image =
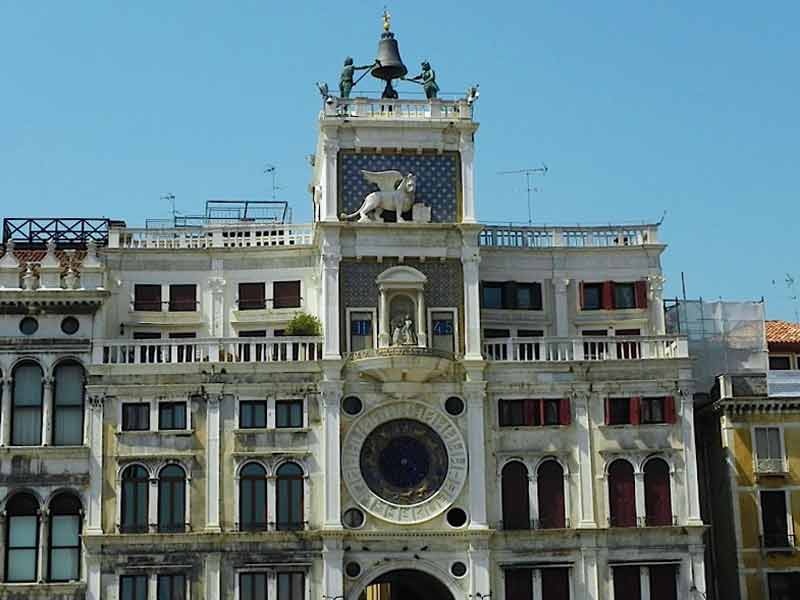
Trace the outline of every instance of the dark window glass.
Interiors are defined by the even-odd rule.
[[[501,475],[502,499],[502,509],[503,529],[509,530],[530,529],[530,507],[528,479],[528,470],[521,462],[513,461],[504,466]]]
[[[185,430],[187,426],[186,409],[186,402],[161,402],[159,405],[159,430]]]
[[[789,370],[791,367],[790,360],[790,356],[769,356],[769,370]]]
[[[432,325],[432,348],[449,352],[455,352],[455,340],[454,335],[455,331],[454,316],[452,312],[437,312],[432,313],[431,317]]]
[[[788,535],[788,524],[786,502],[786,495],[784,491],[761,491],[760,494],[762,517],[762,523],[764,535],[763,544],[764,548],[785,548],[790,546]]]
[[[489,309],[503,309],[503,283],[486,282],[482,282],[482,308]]]
[[[519,329],[517,332],[517,337],[543,337],[543,330],[535,330]]]
[[[640,567],[638,566],[623,566],[613,567],[614,600],[641,600],[641,580]]]
[[[653,565],[648,568],[648,572],[650,587],[650,600],[678,600],[677,591],[677,569],[676,565]]]
[[[184,574],[159,574],[157,578],[157,600],[185,600],[186,581]]]
[[[304,600],[305,596],[305,574],[301,572],[277,572],[277,579],[278,600]]]
[[[261,282],[259,283],[239,283],[238,291],[239,295],[238,306],[239,310],[253,310],[264,309],[266,306],[266,299],[265,284]]]
[[[24,317],[20,322],[19,328],[21,332],[25,335],[33,335],[37,331],[39,326],[38,322],[35,318],[31,317]]]
[[[372,313],[364,312],[355,312],[351,314],[350,331],[350,351],[355,352],[373,347],[373,334]]]
[[[175,284],[169,286],[169,310],[173,312],[189,312],[197,310],[196,293],[196,285],[192,284]]]
[[[450,415],[457,416],[463,413],[465,407],[464,402],[461,398],[453,396],[448,398],[445,403],[445,409]]]
[[[564,472],[560,464],[554,460],[547,460],[539,465],[537,475],[539,511],[539,522],[538,527],[543,529],[566,528],[565,498],[564,491]]]
[[[614,292],[614,309],[629,309],[636,308],[636,302],[635,285],[632,283],[615,283],[613,288]]]
[[[158,526],[159,532],[181,532],[185,530],[185,490],[186,478],[184,470],[179,465],[168,465],[162,469],[159,476],[158,496]]]
[[[80,364],[74,363],[62,363],[55,368],[54,408],[52,417],[53,423],[53,444],[58,446],[69,445],[83,445],[84,387],[84,371]]]
[[[143,284],[136,284],[134,287],[134,310],[139,311],[162,311],[161,285]]]
[[[535,399],[516,399],[512,400],[500,400],[499,409],[499,424],[502,427],[515,426],[533,426],[541,424],[541,416],[540,412],[539,401]]]
[[[122,429],[125,431],[146,431],[150,429],[150,403],[123,403],[122,408]]]
[[[300,307],[301,302],[300,289],[300,281],[277,281],[273,283],[273,308],[293,308]]]
[[[602,308],[602,289],[603,287],[601,283],[583,283],[583,299],[582,310],[598,310]]]
[[[543,600],[571,600],[570,592],[569,573],[569,569],[565,568],[543,568],[541,571],[541,582],[543,594]]]
[[[344,512],[342,521],[345,527],[353,529],[361,527],[364,523],[365,519],[365,515],[360,509],[354,508],[350,508]]]
[[[11,435],[12,445],[21,446],[30,446],[42,444],[42,426],[43,394],[42,371],[36,363],[22,363],[13,370],[13,395],[11,425]]]
[[[81,505],[79,500],[71,494],[63,493],[54,498],[50,504],[49,558],[48,563],[49,572],[48,581],[76,581],[80,579],[81,534]]]
[[[545,425],[560,425],[559,410],[560,400],[549,400],[542,400],[542,414],[543,418],[542,423]]]
[[[120,600],[148,600],[148,575],[124,575],[120,577]]]
[[[797,590],[800,590],[800,571],[794,572],[772,573],[768,573],[769,593],[770,593],[769,600],[797,600]]]
[[[242,343],[238,345],[239,360],[243,362],[249,362],[253,361],[258,362],[265,360],[266,344],[254,341],[250,343]],[[266,338],[266,330],[247,330],[238,332],[238,337],[243,338]]]
[[[511,337],[509,329],[504,329],[484,328],[484,339],[490,339],[507,338]]]
[[[240,412],[239,427],[243,429],[247,429],[266,428],[267,424],[267,401],[240,401]]]
[[[242,468],[240,472],[240,530],[245,531],[267,530],[266,474],[266,470],[257,463],[249,463]]]
[[[640,423],[662,423],[666,422],[665,413],[665,397],[651,397],[649,398],[642,398],[640,401]]]
[[[612,425],[631,424],[630,406],[630,398],[609,398],[607,403],[609,412],[608,417],[608,424]]]
[[[9,500],[6,506],[6,582],[32,582],[37,580],[38,549],[39,537],[38,502],[34,497],[28,494],[21,493],[14,496]]]
[[[289,530],[302,529],[304,525],[304,498],[303,485],[304,481],[302,469],[297,464],[291,463],[286,463],[277,470],[277,530]]]
[[[508,569],[504,571],[505,587],[505,600],[531,600],[533,596],[532,570],[528,568],[519,568],[517,569]]]
[[[303,400],[282,400],[276,402],[276,428],[298,428],[303,427]]]
[[[669,526],[673,524],[673,519],[671,503],[670,480],[669,466],[663,459],[653,458],[648,461],[644,468],[644,476],[646,523],[649,526]]]
[[[123,533],[146,533],[148,529],[148,495],[149,477],[148,472],[142,467],[135,464],[125,469],[122,476],[122,491],[120,528]]]
[[[240,600],[267,600],[267,577],[266,573],[260,572],[250,572],[248,573],[240,573],[239,578],[239,596]]]
[[[538,283],[517,283],[516,290],[516,304],[515,308],[527,310],[542,310],[542,302],[541,285]]]
[[[633,467],[627,460],[617,459],[608,467],[608,476],[610,511],[610,526],[615,527],[636,527],[635,489]]]
[[[78,319],[74,317],[69,316],[64,318],[61,323],[61,331],[67,335],[73,335],[78,331],[80,327],[80,323]]]

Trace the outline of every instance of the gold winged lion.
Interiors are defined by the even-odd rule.
[[[380,190],[369,193],[358,210],[350,214],[342,214],[341,219],[350,219],[358,215],[358,222],[383,222],[382,215],[384,210],[396,212],[398,222],[408,222],[401,214],[410,210],[414,203],[416,183],[416,177],[412,172],[404,176],[401,172],[395,170],[376,172],[361,170],[362,176],[368,181],[377,185]]]

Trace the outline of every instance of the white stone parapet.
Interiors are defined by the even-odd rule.
[[[299,246],[311,246],[313,242],[313,224],[304,224],[247,223],[232,225],[215,225],[200,227],[181,227],[162,229],[134,228],[112,228],[109,235],[109,249],[193,249],[216,248],[253,248]]]
[[[606,337],[585,336],[568,338],[544,337],[529,337],[486,339],[482,344],[483,355],[486,360],[506,362],[544,362],[628,360],[688,358],[688,343],[686,337],[676,336],[614,336]]]
[[[572,226],[568,227],[506,226],[486,226],[480,233],[479,244],[484,247],[507,248],[549,248],[553,247],[588,248],[657,245],[658,224],[649,225],[617,226]]]
[[[324,118],[337,117],[350,117],[374,120],[429,121],[447,121],[464,120],[471,121],[473,116],[472,107],[465,99],[451,100],[435,99],[431,100],[423,99],[416,100],[410,99],[376,99],[361,97],[354,98],[331,98],[332,102],[326,102],[320,116]]]
[[[768,395],[771,397],[800,397],[800,372],[796,371],[788,371],[772,370],[767,372]]]
[[[93,344],[93,364],[104,365],[174,364],[206,362],[239,363],[303,362],[321,360],[323,337],[287,337],[237,338],[128,340],[95,340]]]

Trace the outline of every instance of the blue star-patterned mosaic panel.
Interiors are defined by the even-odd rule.
[[[341,152],[340,157],[340,184],[341,196],[339,204],[340,211],[349,214],[358,210],[367,194],[378,189],[376,185],[365,181],[360,170],[376,171],[397,170],[404,174],[411,172],[417,176],[416,201],[431,207],[431,221],[438,223],[452,223],[457,221],[460,173],[458,152],[447,152],[440,154],[386,154]]]

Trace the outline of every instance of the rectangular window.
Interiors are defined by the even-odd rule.
[[[148,600],[148,575],[124,575],[120,577],[120,600]]]
[[[196,293],[196,285],[192,284],[174,284],[169,286],[169,311],[174,312],[192,312],[197,310]]]
[[[31,582],[36,580],[37,563],[38,519],[35,515],[8,516],[8,537],[6,576],[7,582]]]
[[[583,283],[582,288],[582,310],[599,310],[603,308],[602,298],[603,284],[599,283]]]
[[[761,490],[760,495],[762,518],[762,524],[764,533],[762,546],[765,548],[786,548],[791,546],[789,538],[786,499],[786,495],[785,491],[767,491]]]
[[[650,600],[677,600],[677,566],[673,564],[664,564],[662,565],[653,565],[648,567],[648,573],[650,588]]]
[[[267,574],[263,572],[244,572],[239,574],[239,600],[267,600]]]
[[[791,364],[789,356],[769,356],[769,370],[787,370],[791,369]]]
[[[186,584],[186,580],[184,574],[159,574],[157,577],[157,600],[185,600]]]
[[[431,348],[448,352],[455,352],[455,322],[453,312],[436,311],[431,313],[431,323],[432,332]]]
[[[548,426],[567,425],[571,423],[571,414],[569,406],[569,399],[527,399],[499,400],[499,427],[530,426],[538,426],[543,425]]]
[[[134,310],[139,311],[156,311],[160,312],[162,309],[161,285],[157,284],[136,284],[134,287]]]
[[[267,424],[267,401],[240,401],[239,427],[242,429],[253,429],[266,428]]]
[[[540,570],[542,595],[542,600],[570,600],[570,581],[568,568],[544,568]]]
[[[50,526],[50,555],[49,559],[50,581],[76,581],[80,579],[80,555],[81,551],[80,530],[81,518],[77,515],[52,515]]]
[[[273,282],[273,308],[295,308],[300,307],[301,303],[300,286],[300,280],[296,281],[279,281]]]
[[[614,309],[631,309],[636,308],[636,296],[634,283],[615,283],[613,287],[613,293]]]
[[[276,428],[298,428],[303,427],[303,400],[281,400],[276,402]]]
[[[53,443],[58,446],[79,445],[83,444],[83,393],[84,373],[82,367],[76,364],[62,364],[56,370],[55,398],[53,420]]]
[[[508,569],[504,570],[505,589],[505,600],[530,600],[533,596],[533,587],[532,570],[527,568],[516,568],[514,569]]]
[[[511,337],[510,334],[510,330],[506,329],[502,329],[486,328],[484,331],[484,339],[492,339],[507,338]]]
[[[373,336],[373,316],[371,312],[354,312],[350,314],[350,351],[355,352],[366,349],[370,349],[374,347]]]
[[[614,600],[641,600],[642,595],[641,588],[641,579],[640,568],[637,564],[636,566],[617,566],[613,567],[613,578]]]
[[[122,429],[125,431],[146,431],[150,429],[150,403],[123,403],[122,408]]]
[[[302,572],[277,572],[277,586],[278,600],[304,600],[305,596],[305,574]]]
[[[524,310],[542,310],[542,300],[541,285],[538,283],[516,283],[516,306],[513,308]]]
[[[42,444],[43,389],[41,371],[38,366],[28,363],[17,367],[14,372],[12,406],[11,435],[12,445],[21,446],[32,446]]]
[[[761,427],[755,429],[756,467],[756,472],[761,473],[780,473],[784,471],[784,464],[781,440],[781,430],[776,427]]]
[[[482,282],[481,289],[482,287],[482,308],[489,309],[503,309],[503,283],[487,282]]]
[[[160,402],[158,406],[159,410],[159,430],[184,430],[187,428],[186,407],[186,402]]]
[[[651,397],[649,398],[642,398],[640,402],[640,423],[666,423],[665,410],[665,397]]]
[[[266,308],[266,296],[265,283],[260,282],[258,283],[239,283],[238,288],[238,306],[239,310],[257,310]]]
[[[608,398],[606,401],[606,409],[607,425],[616,425],[631,424],[631,398]]]
[[[797,600],[797,591],[800,590],[800,571],[791,572],[768,573],[769,596],[769,600]]]

